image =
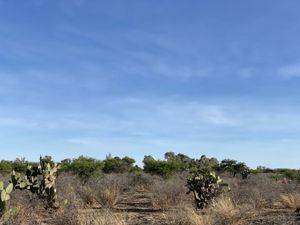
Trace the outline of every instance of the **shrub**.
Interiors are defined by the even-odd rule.
[[[10,173],[11,173],[11,172],[13,169],[12,163],[10,161],[2,160],[0,162],[0,169],[1,173],[7,173],[5,174]]]
[[[184,170],[184,165],[183,163],[176,160],[166,160],[168,161],[160,160],[156,160],[154,159],[150,156],[145,156],[143,161],[144,165],[144,171],[151,174],[155,174],[160,175],[164,177],[168,177],[174,174],[183,170]]]
[[[63,171],[69,171],[79,176],[85,184],[90,178],[96,177],[102,175],[103,163],[103,162],[92,158],[81,156],[76,159],[74,159],[71,161],[63,161],[62,166]]]
[[[236,176],[237,174],[241,174],[242,178],[245,179],[247,178],[250,173],[250,171],[249,167],[247,167],[245,163],[239,162],[236,161],[236,160],[224,159],[226,160],[222,160],[219,166],[219,170],[224,171],[225,173],[225,171],[229,172],[233,174],[233,176]]]
[[[135,160],[127,156],[123,158],[122,159],[118,157],[111,158],[109,157],[106,158],[103,163],[104,163],[103,171],[106,173],[118,173],[129,172],[133,170],[134,168],[134,166]]]

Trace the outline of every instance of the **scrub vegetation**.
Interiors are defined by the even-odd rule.
[[[245,163],[230,159],[219,161],[215,158],[210,158],[203,155],[199,158],[195,159],[182,154],[167,152],[163,160],[158,160],[150,156],[145,156],[143,162],[143,169],[136,165],[135,160],[129,157],[113,157],[109,155],[103,160],[82,156],[75,159],[67,159],[55,163],[50,156],[41,157],[39,162],[29,162],[24,158],[13,161],[1,160],[0,165],[0,190],[1,194],[0,209],[0,224],[11,225],[27,225],[31,224],[54,225],[135,225],[141,224],[176,225],[235,225],[300,224],[300,174],[299,170],[283,169],[272,169],[261,166],[255,169],[250,169]]]

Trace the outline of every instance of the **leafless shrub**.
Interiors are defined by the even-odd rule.
[[[187,190],[185,186],[186,182],[186,181],[177,176],[175,176],[167,180],[160,180],[153,183],[149,188],[151,200],[151,202],[153,206],[162,210],[166,210],[177,205],[182,203],[187,196],[186,195]]]
[[[282,185],[272,179],[269,174],[260,174],[256,175],[251,175],[248,179],[244,180],[233,178],[229,178],[224,179],[226,183],[228,183],[231,188],[231,192],[233,197],[233,201],[239,205],[250,204],[254,208],[260,209],[263,208],[271,208],[275,203],[279,201],[279,197],[282,192]]]
[[[59,174],[56,185],[57,189],[58,200],[61,206],[68,205],[70,205],[75,208],[85,208],[89,205],[90,201],[89,201],[87,196],[89,192],[84,192],[85,186],[81,183],[79,178],[77,176],[67,173]]]
[[[157,175],[152,175],[147,173],[135,174],[137,173],[132,173],[130,176],[131,187],[132,187],[138,191],[143,191],[148,190],[148,189],[153,183],[157,181],[161,181],[163,180],[162,177],[161,177]]]

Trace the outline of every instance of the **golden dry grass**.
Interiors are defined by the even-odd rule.
[[[106,188],[105,189],[98,192],[97,199],[100,204],[104,207],[113,208],[115,208],[118,202],[120,193],[119,193],[118,189],[112,188],[113,189]]]
[[[219,224],[219,225],[223,224],[230,225],[237,225],[242,224],[241,221],[241,212],[239,208],[235,205],[231,197],[227,196],[228,195],[223,195],[218,198],[208,210],[211,217],[214,222],[214,224]]]
[[[197,210],[190,206],[180,206],[182,207],[178,207],[175,211],[170,212],[166,214],[166,219],[168,220],[168,224],[173,225],[211,225],[210,218],[206,216],[200,214]]]
[[[280,201],[283,207],[284,206],[286,208],[291,209],[295,209],[300,208],[300,194],[298,193],[291,193],[287,194],[281,194],[280,197]]]

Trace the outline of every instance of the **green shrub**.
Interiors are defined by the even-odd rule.
[[[83,182],[86,182],[91,178],[99,176],[103,174],[102,170],[104,165],[102,161],[93,158],[81,156],[76,159],[71,160],[71,161],[66,160],[68,161],[63,160],[62,163],[62,170],[67,172],[71,172],[77,175],[81,178]]]
[[[171,160],[171,159],[166,161],[162,160],[155,160],[153,157],[149,156],[145,156],[143,161],[144,165],[144,171],[148,173],[153,174],[160,175],[164,177],[168,177],[176,173],[184,170],[185,168],[185,164],[177,160]]]
[[[219,170],[224,171],[225,171],[229,172],[233,174],[233,176],[236,176],[237,174],[241,174],[242,178],[245,179],[247,178],[250,173],[250,168],[245,165],[247,164],[240,162],[235,161],[237,160],[224,159],[226,160],[222,160],[219,166]]]
[[[108,157],[103,161],[104,165],[103,170],[105,173],[113,173],[111,172],[118,173],[131,172],[134,168],[134,166],[135,160],[127,156],[121,159],[120,157],[113,157],[115,158]]]
[[[0,172],[3,173],[11,173],[11,172],[13,169],[12,163],[10,161],[2,160],[0,162]]]

